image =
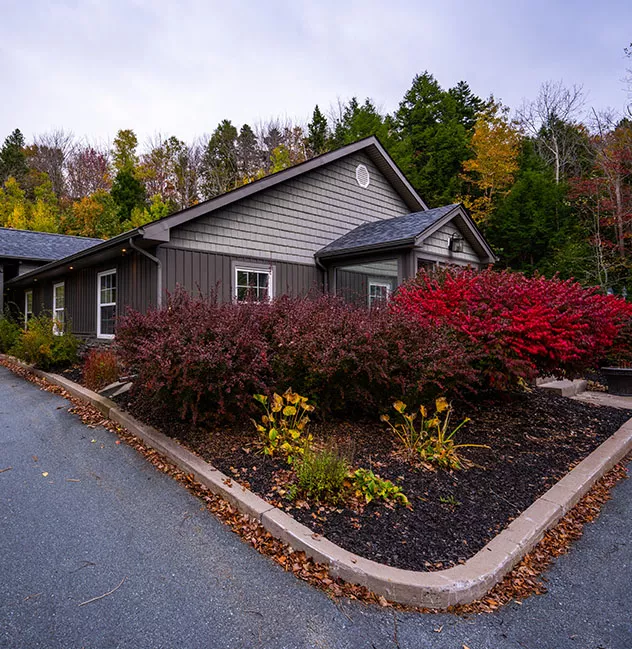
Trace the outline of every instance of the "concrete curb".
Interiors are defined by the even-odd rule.
[[[418,572],[394,568],[366,559],[347,551],[321,536],[235,482],[193,453],[153,428],[139,422],[118,408],[115,403],[63,377],[37,370],[10,357],[0,355],[65,389],[74,396],[88,401],[108,417],[158,451],[184,472],[191,474],[212,492],[224,498],[240,511],[258,521],[274,536],[289,544],[293,549],[303,551],[317,562],[328,565],[331,575],[366,587],[389,600],[403,604],[439,609],[453,605],[469,603],[481,597],[504,577],[541,539],[546,531],[555,525],[592,487],[603,476],[632,450],[632,419],[628,420],[621,428],[536,501],[480,551],[462,565],[435,572]]]

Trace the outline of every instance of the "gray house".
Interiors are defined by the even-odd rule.
[[[368,138],[282,171],[13,278],[7,284],[17,305],[33,303],[35,312],[54,309],[54,294],[63,286],[65,300],[60,319],[71,322],[74,334],[105,339],[114,337],[116,317],[129,307],[140,310],[162,303],[165,293],[180,285],[192,292],[216,293],[220,300],[269,299],[281,294],[304,295],[313,290],[332,292],[369,305],[384,300],[399,284],[422,268],[440,264],[484,266],[495,261],[495,255],[461,204],[429,209],[375,137]]]
[[[49,233],[19,230],[8,228],[0,228],[0,314],[4,309],[5,283],[12,279],[42,266],[48,263],[82,251],[102,242],[102,239],[87,238]]]

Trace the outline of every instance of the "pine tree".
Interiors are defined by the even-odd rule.
[[[4,183],[9,177],[14,177],[18,182],[22,181],[28,172],[28,168],[25,150],[25,140],[23,135],[19,129],[15,129],[5,140],[0,151],[0,185]]]
[[[320,110],[318,105],[316,105],[313,113],[311,122],[307,126],[308,133],[307,142],[311,154],[316,156],[324,153],[329,150],[330,134],[327,120]]]

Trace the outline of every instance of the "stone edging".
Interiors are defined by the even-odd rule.
[[[622,427],[535,502],[476,554],[463,564],[437,572],[420,572],[393,568],[361,557],[345,550],[301,524],[289,515],[238,484],[201,458],[150,426],[141,423],[118,408],[114,402],[63,377],[38,370],[1,354],[0,357],[18,363],[38,376],[61,387],[74,396],[89,402],[106,416],[143,440],[145,444],[157,450],[184,472],[191,474],[212,492],[224,498],[243,513],[260,522],[267,531],[296,550],[303,551],[317,562],[328,565],[331,576],[364,586],[391,601],[409,605],[438,609],[459,604],[466,604],[480,598],[504,577],[541,539],[546,531],[555,525],[592,487],[603,476],[632,450],[632,419],[628,420]]]

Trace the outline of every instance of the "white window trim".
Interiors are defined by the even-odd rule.
[[[388,282],[369,280],[368,285],[368,305],[370,309],[373,306],[371,300],[371,287],[376,286],[374,287],[387,288],[386,302],[390,298],[392,291],[392,283]]]
[[[24,298],[25,299],[24,306],[24,328],[26,329],[28,325],[29,317],[29,313],[32,317],[33,313],[33,291],[34,290],[30,289],[25,291]],[[31,309],[29,312],[28,305],[28,301],[29,295],[31,298]]]
[[[116,269],[109,269],[111,270],[104,271],[97,274],[97,339],[114,339],[115,335],[113,334],[101,334],[101,308],[105,306],[112,306],[116,307],[116,302],[106,303],[101,303],[101,277],[109,275],[116,275],[117,271]],[[117,282],[116,296],[118,300],[118,284]]]
[[[63,335],[65,324],[65,282],[60,282],[53,285],[53,333],[58,336]],[[57,307],[57,288],[63,287],[64,291],[64,307],[60,308]],[[62,324],[61,330],[57,328],[56,322],[57,320],[57,311],[63,311],[64,318]]]
[[[249,272],[253,273],[266,274],[269,276],[268,283],[268,301],[271,301],[274,297],[274,266],[241,265],[235,264],[233,271],[233,299],[236,303],[240,302],[238,299],[238,281],[237,283],[238,272]]]

